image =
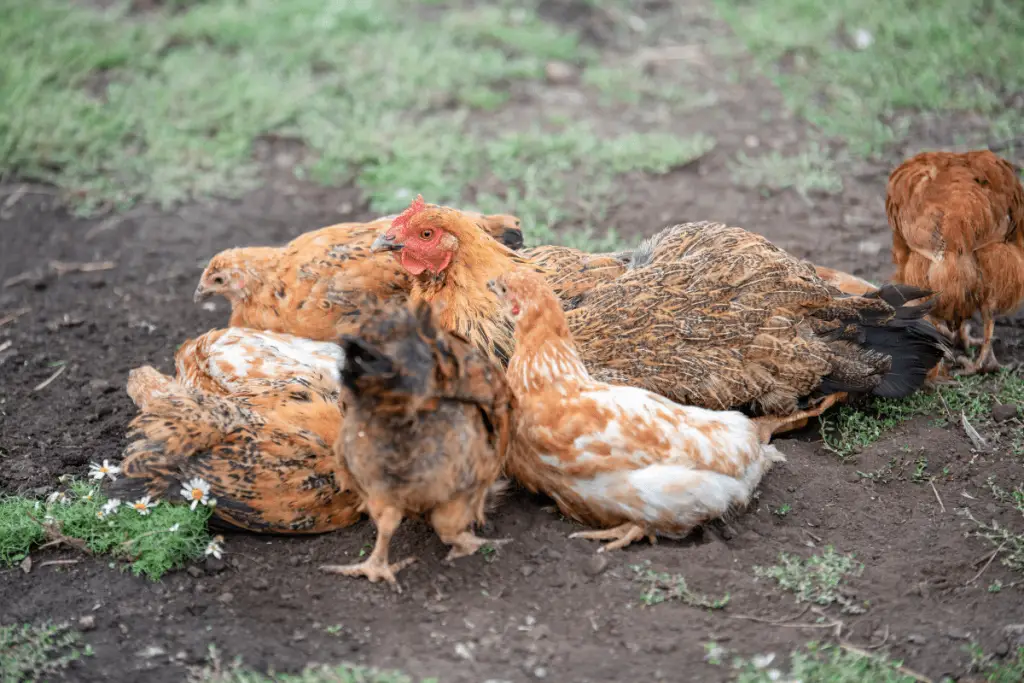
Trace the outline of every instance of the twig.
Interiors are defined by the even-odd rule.
[[[48,378],[39,384],[35,388],[34,386],[34,391],[40,391],[44,389],[49,385],[67,369],[67,365],[63,365]]]
[[[71,565],[76,564],[81,561],[77,559],[66,559],[64,560],[52,560],[46,561],[36,565],[39,568],[44,567],[50,565]]]
[[[866,658],[873,659],[877,658],[872,653],[846,642],[840,642],[839,645],[842,649]],[[932,679],[915,672],[903,666],[896,666],[896,670],[920,683],[933,683]]]
[[[890,636],[890,630],[888,625],[886,624],[882,640],[878,643],[873,645],[869,645],[864,648],[867,650],[873,650],[878,649],[884,646],[887,642]]]
[[[935,495],[936,499],[940,506],[942,513],[946,513],[945,507],[934,484],[934,479],[930,479],[929,482],[932,488]]]
[[[28,193],[28,187],[25,185],[20,185],[6,198],[3,204],[3,209],[11,209],[24,195]]]
[[[74,272],[80,272],[85,273],[111,270],[116,268],[117,264],[112,261],[106,261],[82,263],[54,261],[50,261],[49,266],[59,276]]]
[[[733,618],[747,620],[765,624],[777,625],[793,621],[800,618],[810,610],[811,605],[809,605],[797,614],[779,619],[768,619],[751,615],[735,614],[727,615]]]
[[[963,585],[968,585],[980,578],[990,565],[998,554],[1002,551],[1006,544],[1004,541],[990,555],[987,561],[974,577],[968,581]]]
[[[947,414],[947,416],[950,422],[951,423],[955,422],[955,418],[944,397],[941,391],[937,391],[936,394],[939,398]]]
[[[985,440],[969,422],[964,411],[961,411],[961,423],[965,432],[977,451],[982,451],[987,448],[987,444]]]
[[[8,340],[0,344],[0,352],[6,351],[7,349],[11,347],[13,342],[10,340]]]
[[[23,307],[25,308],[18,309],[0,319],[0,326],[3,326],[12,322],[16,320],[31,310],[29,307]]]
[[[42,527],[47,537],[50,541],[38,547],[38,549],[42,549],[59,544],[64,544],[77,549],[87,554],[93,554],[84,540],[67,536],[62,533],[61,524],[56,520],[49,523],[45,523],[41,521],[28,511],[27,516]]]

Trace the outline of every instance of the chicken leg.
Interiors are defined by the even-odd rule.
[[[810,418],[819,416],[826,410],[847,397],[847,392],[838,392],[825,397],[815,408],[796,412],[783,416],[765,416],[754,418],[754,422],[758,425],[759,431],[763,442],[767,443],[771,436],[801,428],[805,426]]]
[[[464,499],[456,499],[435,507],[431,514],[430,521],[432,525],[442,542],[452,547],[446,559],[447,562],[474,554],[485,545],[499,546],[511,541],[513,539],[489,539],[478,537],[468,528],[474,517],[470,503]]]
[[[991,309],[985,308],[981,313],[983,324],[983,337],[980,341],[981,345],[977,358],[972,361],[965,357],[959,358],[962,368],[957,374],[961,376],[967,376],[982,373],[995,372],[1003,368],[995,356],[993,347],[994,329],[994,317]],[[960,328],[961,337],[967,350],[967,342],[973,341],[969,335],[966,321]]]
[[[609,529],[576,532],[569,535],[571,539],[579,538],[591,540],[612,540],[597,550],[598,553],[621,549],[646,536],[652,544],[656,544],[656,536],[653,532],[649,532],[644,525],[632,522],[628,522],[619,526]]]
[[[395,576],[397,572],[416,561],[415,557],[407,558],[395,563],[389,563],[389,546],[392,536],[402,522],[402,513],[399,508],[391,506],[374,505],[372,500],[368,506],[377,530],[377,536],[374,548],[370,555],[364,562],[347,565],[325,565],[320,567],[321,571],[328,573],[341,574],[348,576],[364,576],[372,583],[384,580],[400,593],[401,589]]]

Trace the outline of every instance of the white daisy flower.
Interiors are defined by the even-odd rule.
[[[181,490],[181,494],[186,500],[191,502],[190,509],[194,511],[199,504],[212,506],[216,503],[216,499],[209,496],[210,488],[209,483],[200,478],[194,478],[186,483]]]
[[[95,488],[94,490],[90,490],[87,494],[82,497],[82,500],[89,502],[92,502],[94,498],[94,495],[96,492]]]
[[[168,531],[174,533],[172,532],[177,532],[180,528],[180,523],[176,523],[169,527]]]
[[[70,503],[70,499],[66,492],[62,491],[55,491],[47,496],[46,501],[49,504],[58,503],[66,505]]]
[[[94,463],[90,463],[89,477],[96,480],[101,480],[108,476],[111,480],[116,480],[117,476],[120,472],[120,467],[110,464],[108,460],[104,459],[102,465],[98,465]]]
[[[156,506],[159,501],[151,501],[151,496],[147,495],[131,504],[131,507],[136,510],[139,514],[144,516],[150,514],[150,509]]]
[[[217,559],[221,559],[223,552],[224,554],[223,541],[223,536],[217,535],[209,542],[205,549],[205,555],[209,556],[211,555]]]
[[[97,513],[98,518],[102,519],[117,511],[121,504],[120,499],[110,499],[105,503]]]

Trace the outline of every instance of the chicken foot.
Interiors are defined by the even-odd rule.
[[[996,372],[1003,367],[996,358],[993,347],[994,329],[994,317],[991,310],[985,308],[981,313],[983,324],[983,337],[980,341],[981,345],[977,358],[972,361],[964,356],[957,359],[961,365],[961,369],[957,374],[961,376],[967,376],[981,373]],[[969,335],[969,329],[966,322],[961,325],[960,331],[962,339],[965,343],[965,350],[967,341],[972,341]]]
[[[754,418],[754,421],[758,426],[762,442],[767,443],[771,436],[801,428],[807,425],[809,418],[820,416],[826,410],[847,397],[847,392],[838,392],[825,397],[815,408],[795,412],[785,416],[765,416]]]
[[[621,549],[646,536],[652,544],[656,544],[656,535],[652,532],[648,531],[645,525],[632,522],[628,522],[619,526],[609,529],[576,532],[569,535],[571,539],[580,538],[590,540],[612,540],[597,550],[598,553]]]
[[[431,514],[430,522],[442,542],[452,547],[445,561],[448,562],[474,554],[485,545],[498,546],[508,543],[513,539],[489,539],[478,537],[468,528],[474,517],[471,506],[466,500],[457,499],[436,507]]]
[[[370,512],[377,529],[377,536],[374,548],[370,555],[364,562],[346,565],[321,565],[320,570],[326,573],[339,574],[355,577],[364,575],[372,584],[382,580],[390,584],[397,592],[401,593],[395,574],[416,561],[416,557],[410,557],[395,563],[389,563],[389,547],[392,536],[402,522],[402,512],[398,508],[389,506],[377,509],[371,504]]]

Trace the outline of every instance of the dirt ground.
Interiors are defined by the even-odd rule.
[[[824,450],[814,428],[777,443],[789,461],[768,475],[748,513],[682,542],[641,543],[601,560],[591,542],[566,539],[574,527],[546,509],[544,500],[515,492],[494,516],[488,533],[515,539],[493,555],[443,565],[444,548],[422,523],[405,523],[393,543],[394,558],[415,553],[421,560],[400,576],[406,592],[320,574],[317,565],[351,559],[374,538],[370,522],[314,539],[228,535],[226,562],[202,563],[155,583],[109,568],[108,562],[84,559],[73,566],[0,571],[0,602],[5,623],[95,616],[95,627],[85,634],[96,655],[73,666],[67,677],[79,681],[181,681],[187,666],[204,662],[209,644],[254,668],[294,672],[310,662],[356,661],[452,682],[493,680],[618,681],[727,680],[727,671],[704,662],[704,643],[714,640],[745,655],[788,652],[811,640],[835,637],[810,614],[778,624],[803,610],[790,595],[754,578],[753,565],[772,565],[781,551],[805,556],[830,544],[864,562],[865,572],[851,581],[852,592],[869,606],[861,615],[827,614],[842,621],[842,639],[861,647],[881,646],[933,680],[965,675],[968,641],[999,653],[1017,645],[1003,627],[1022,621],[1024,599],[1018,589],[988,592],[995,579],[1009,585],[1018,579],[997,561],[971,583],[993,548],[973,536],[959,510],[969,500],[975,513],[1004,522],[984,483],[990,475],[1019,482],[1021,465],[1006,452],[974,453],[963,431],[920,418],[891,433],[846,464]],[[0,492],[45,494],[63,473],[83,474],[89,461],[120,458],[124,428],[135,411],[123,388],[129,369],[148,362],[169,373],[178,343],[227,321],[224,302],[211,312],[193,304],[191,295],[205,259],[218,250],[236,245],[280,243],[309,228],[370,217],[355,190],[313,188],[268,162],[267,185],[241,200],[191,205],[167,214],[144,208],[114,218],[82,220],[69,216],[48,188],[32,186],[14,202],[17,183],[2,186],[0,282],[30,271],[20,283],[0,287],[0,316],[25,308],[27,312],[1,327],[0,388]],[[757,231],[800,256],[879,280],[890,274],[883,200],[888,165],[845,167],[842,194],[805,200],[791,191],[768,196],[733,184],[727,162],[756,143],[786,149],[805,138],[804,123],[783,115],[779,97],[768,83],[747,75],[739,83],[713,82],[721,102],[714,112],[680,116],[680,130],[709,132],[719,140],[716,149],[698,163],[656,179],[627,178],[609,223],[636,239],[674,222],[713,218]],[[646,560],[658,571],[683,574],[696,592],[732,596],[726,610],[710,612],[674,603],[644,606],[631,567]],[[884,484],[858,475],[909,453],[926,453],[931,470],[950,469],[932,488],[904,475]],[[1001,359],[1024,358],[1020,319],[1003,321],[997,353]],[[50,263],[108,261],[117,264],[110,271],[58,275]],[[953,141],[934,129],[895,153]],[[524,101],[523,107],[563,98],[572,86],[560,85]],[[52,374],[61,362],[67,369],[44,390],[32,389]],[[770,512],[786,503],[793,508],[784,518]],[[75,557],[52,550],[38,559]],[[628,126],[609,113],[609,127]]]

